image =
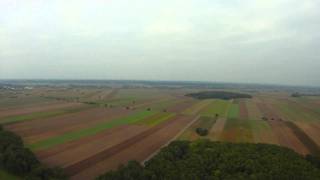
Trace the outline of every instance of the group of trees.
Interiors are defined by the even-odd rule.
[[[125,166],[120,166],[118,170],[107,172],[96,179],[99,180],[132,180],[136,179],[143,180],[153,180],[162,179],[173,180],[180,179],[189,180],[199,179],[203,180],[210,179],[277,179],[300,179],[309,180],[320,179],[319,159],[315,157],[311,156],[304,157],[287,148],[274,145],[260,144],[251,144],[245,143],[239,144],[235,144],[223,142],[212,142],[208,140],[199,140],[194,142],[184,141],[177,141],[173,142],[168,146],[164,148],[154,157],[145,163],[145,166],[141,166],[138,162],[131,161]]]
[[[229,99],[246,98],[252,98],[252,96],[248,94],[237,93],[233,92],[217,91],[206,91],[204,92],[192,93],[185,95],[191,97],[198,99],[209,99],[213,98],[220,99],[229,100]]]
[[[57,179],[61,180],[68,178],[60,168],[47,168],[41,164],[33,153],[33,152],[26,148],[24,146],[22,139],[17,135],[12,132],[4,130],[0,124],[0,168],[5,170],[12,174],[19,176],[24,177],[29,180],[50,180]]]
[[[208,133],[208,129],[199,127],[200,128],[196,128],[196,130],[195,130],[198,135],[201,136],[206,136]]]

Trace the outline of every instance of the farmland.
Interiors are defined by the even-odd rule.
[[[41,162],[51,167],[61,166],[72,179],[92,179],[108,170],[116,169],[120,164],[124,164],[131,160],[142,162],[148,159],[163,146],[175,139],[186,140],[209,139],[215,141],[262,143],[274,144],[290,148],[303,155],[308,154],[319,155],[320,145],[320,102],[317,97],[291,97],[289,93],[279,93],[255,92],[250,94],[250,98],[228,99],[197,99],[184,95],[196,92],[195,89],[184,88],[130,87],[59,87],[37,86],[33,89],[7,90],[1,90],[0,111],[0,123],[7,129],[21,136],[25,142],[25,146],[32,150]],[[197,128],[207,129],[209,133],[205,136],[201,136],[196,133]],[[0,176],[9,176],[2,171]]]

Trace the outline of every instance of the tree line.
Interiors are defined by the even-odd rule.
[[[155,156],[150,160],[146,162],[144,166],[135,161],[131,161],[125,166],[121,166],[115,171],[110,171],[98,177],[97,180],[133,180],[137,179],[142,180],[175,180],[179,179],[190,180],[241,179],[239,180],[256,179],[277,179],[281,180],[298,179],[311,180],[320,179],[320,162],[319,158],[309,155],[304,157],[296,153],[290,149],[274,145],[262,144],[252,144],[246,143],[236,144],[224,142],[213,142],[201,139],[193,142],[185,141],[175,141],[165,147]]]
[[[204,91],[206,92],[202,92],[186,94],[185,96],[192,97],[198,99],[209,99],[213,98],[227,100],[231,99],[244,98],[252,98],[252,96],[248,94],[237,93],[233,92],[219,91]]]
[[[3,128],[0,124],[0,168],[14,175],[22,177],[27,180],[62,180],[67,179],[67,177],[61,168],[56,167],[54,168],[49,168],[42,164],[40,162],[36,157],[32,151],[25,147],[21,138],[21,137],[12,132],[3,129]]]

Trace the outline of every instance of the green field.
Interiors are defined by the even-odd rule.
[[[208,106],[212,101],[213,100],[202,100],[195,104],[191,107],[185,110],[183,113],[187,115],[194,115],[198,113],[204,108]]]
[[[46,149],[56,145],[75,140],[79,139],[83,137],[94,135],[107,129],[113,128],[119,126],[127,124],[132,124],[144,119],[145,118],[149,116],[153,115],[157,112],[153,111],[141,111],[132,115],[118,119],[112,120],[111,122],[101,123],[89,128],[83,129],[76,131],[69,132],[62,135],[53,137],[30,145],[29,146],[31,149],[36,150]]]
[[[253,135],[251,125],[252,121],[248,120],[234,119],[232,119],[228,118],[224,128],[221,141],[222,140],[234,142],[253,142]]]
[[[194,123],[185,131],[182,134],[179,138],[179,139],[184,140],[194,140],[200,138],[205,138],[207,137],[202,137],[197,134],[196,131],[197,128],[204,128],[210,130],[216,121],[216,118],[214,117],[200,116],[198,120]]]
[[[175,113],[161,112],[159,113],[158,113],[152,116],[150,116],[142,120],[137,122],[137,124],[147,125],[149,126],[153,126],[157,125],[174,117],[175,115]]]
[[[202,110],[201,115],[204,116],[215,116],[217,113],[220,117],[224,117],[226,116],[230,105],[231,105],[230,101],[223,100],[217,99],[216,99],[211,102],[209,106]]]
[[[318,122],[319,121],[319,117],[316,113],[311,111],[312,110],[307,109],[302,106],[295,103],[283,102],[279,101],[281,102],[279,102],[275,104],[278,109],[279,109],[281,113],[286,119],[286,120],[293,121],[314,122]]]
[[[230,118],[238,118],[239,112],[239,105],[237,104],[231,104],[229,108],[229,109],[227,117]]]

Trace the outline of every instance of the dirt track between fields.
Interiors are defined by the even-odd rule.
[[[248,117],[249,117],[247,108],[245,100],[241,100],[239,103],[239,117],[244,120],[248,119]]]

